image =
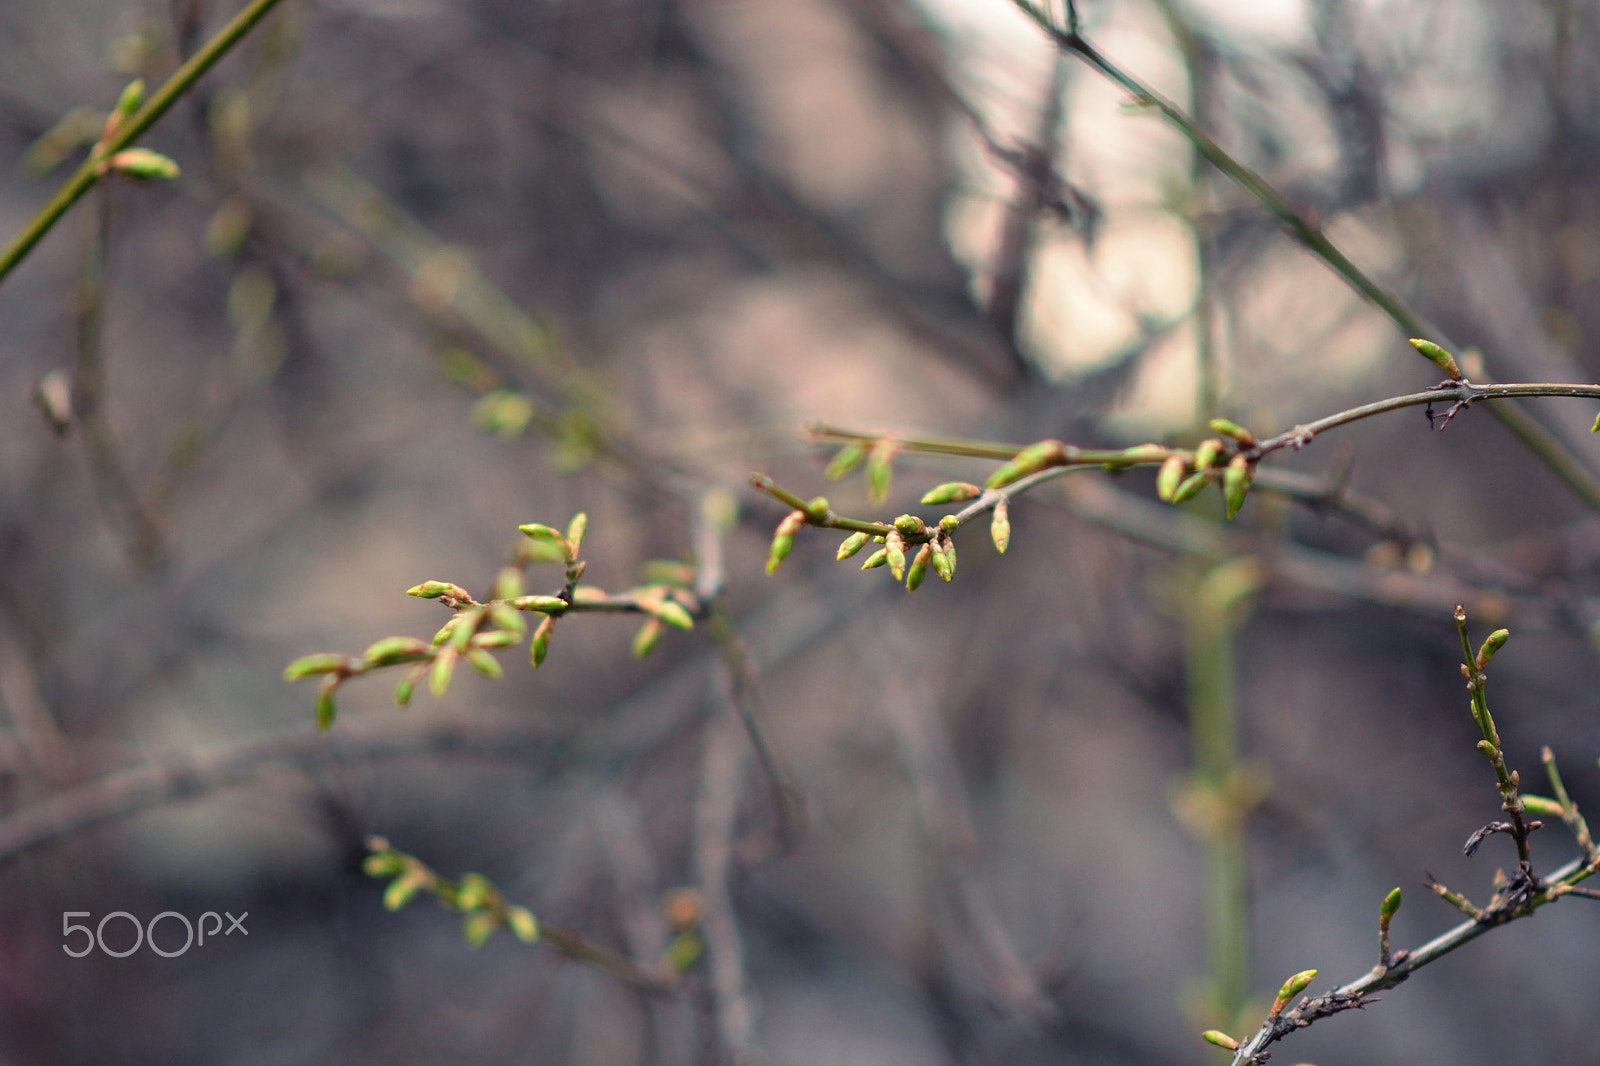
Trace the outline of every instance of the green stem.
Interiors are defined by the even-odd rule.
[[[112,137],[99,145],[38,212],[0,257],[0,281],[4,280],[72,206],[103,177],[101,167],[105,159],[129,146],[168,111],[179,98],[245,36],[281,0],[252,0],[226,27],[185,63],[154,93],[140,110],[120,125]]]

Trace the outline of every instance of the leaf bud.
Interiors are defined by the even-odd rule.
[[[941,517],[938,524],[940,529],[946,533],[954,533],[960,526],[960,519],[955,515],[946,515]]]
[[[283,675],[285,681],[293,682],[318,674],[325,674],[346,669],[346,660],[344,656],[334,653],[317,653],[298,658],[286,666]]]
[[[931,543],[932,547],[931,564],[935,572],[943,581],[948,582],[953,579],[954,571],[954,551],[953,546],[948,537],[941,537]]]
[[[1288,978],[1280,988],[1270,1013],[1270,1017],[1277,1017],[1288,1004],[1306,988],[1319,972],[1315,969],[1309,969],[1295,974]]]
[[[1157,475],[1156,486],[1158,498],[1164,502],[1171,503],[1175,492],[1183,478],[1187,465],[1183,456],[1174,454],[1168,457],[1162,464]]]
[[[426,581],[407,590],[406,595],[427,599],[437,599],[447,596],[460,599],[471,598],[464,590],[452,583],[439,581]]]
[[[1509,637],[1509,630],[1502,628],[1491,633],[1483,643],[1477,655],[1476,660],[1477,667],[1480,671],[1485,669],[1494,656],[1505,644]]]
[[[150,149],[137,147],[124,150],[111,156],[105,163],[110,170],[136,180],[172,180],[180,176],[181,170],[174,160]]]
[[[536,629],[530,641],[530,656],[532,668],[537,669],[545,659],[555,624],[555,616],[547,615]]]
[[[887,549],[879,549],[869,556],[860,569],[865,570],[881,567],[888,562]]]
[[[565,536],[565,541],[569,544],[572,555],[574,559],[578,553],[587,528],[588,519],[585,512],[579,512],[572,518]]]
[[[431,653],[429,644],[416,638],[395,636],[379,640],[367,648],[363,655],[364,664],[369,667],[380,667],[418,661],[429,657]]]
[[[432,881],[432,877],[427,871],[413,868],[392,882],[385,891],[383,901],[385,908],[391,911],[397,911],[406,905],[420,889]]]
[[[820,523],[827,521],[830,511],[828,498],[819,496],[813,498],[806,504],[805,511],[806,515],[813,521]]]
[[[1191,475],[1182,481],[1175,489],[1170,502],[1175,505],[1186,502],[1199,494],[1216,476],[1209,471],[1202,471]]]
[[[315,709],[316,722],[320,732],[327,732],[331,727],[337,712],[335,697],[335,692],[342,679],[337,673],[324,676],[319,686]]]
[[[933,554],[931,542],[925,542],[913,558],[906,576],[906,583],[908,592],[916,590],[922,582]]]
[[[631,643],[630,652],[635,658],[642,659],[648,656],[658,644],[663,628],[660,622],[654,618],[649,618],[636,633]]]
[[[540,595],[519,596],[511,602],[518,611],[534,611],[548,614],[564,612],[570,606],[567,601],[558,596]]]
[[[1217,1030],[1207,1030],[1201,1034],[1203,1039],[1212,1044],[1228,1050],[1236,1050],[1239,1046],[1239,1042],[1227,1034]]]
[[[673,600],[663,598],[649,601],[641,601],[641,605],[647,612],[668,625],[681,630],[688,631],[694,628],[693,618],[682,605]]]
[[[1063,465],[1076,455],[1076,449],[1067,447],[1057,440],[1046,440],[1023,448],[1013,458],[991,474],[985,483],[987,488],[1000,488],[1021,478],[1052,466]]]
[[[870,534],[863,532],[856,532],[847,537],[841,544],[836,554],[836,560],[842,561],[855,555],[861,550],[870,539]]]
[[[1008,502],[1003,499],[996,504],[991,521],[991,537],[998,552],[1004,554],[1008,548],[1011,534],[1011,527],[1008,514]]]
[[[924,505],[935,505],[967,501],[981,495],[982,489],[978,486],[969,483],[949,482],[937,486],[925,493],[920,502]]]
[[[1225,449],[1222,440],[1215,438],[1210,438],[1201,442],[1195,449],[1194,467],[1195,471],[1202,471],[1210,468]]]
[[[1226,503],[1226,515],[1229,520],[1233,519],[1242,507],[1250,487],[1253,472],[1249,460],[1241,453],[1231,459],[1222,476],[1223,491]]]
[[[525,907],[514,905],[506,909],[505,917],[507,925],[515,936],[524,943],[530,944],[536,941],[539,935],[538,924],[531,912]]]
[[[1524,793],[1520,797],[1527,813],[1544,817],[1559,818],[1564,817],[1565,811],[1560,803],[1550,798],[1537,795]]]
[[[887,498],[892,479],[892,461],[900,449],[899,445],[890,438],[882,438],[871,446],[866,459],[866,473],[869,490],[869,498],[875,503],[883,503]]]
[[[1217,418],[1209,421],[1209,428],[1214,432],[1233,440],[1242,445],[1251,446],[1257,443],[1254,435],[1247,429],[1227,419]]]
[[[1442,370],[1452,379],[1458,380],[1462,377],[1459,368],[1452,354],[1434,342],[1418,338],[1412,338],[1408,341],[1417,351],[1432,362]]]
[[[885,550],[887,554],[887,562],[896,581],[904,580],[905,576],[905,565],[904,542],[899,530],[895,529],[890,531],[886,536],[885,543]]]
[[[480,647],[471,647],[466,650],[465,655],[469,662],[480,674],[493,680],[500,680],[503,676],[503,669],[495,658],[486,650]]]
[[[1380,907],[1380,923],[1385,929],[1400,908],[1402,900],[1401,888],[1397,887],[1387,894]]]
[[[397,707],[406,708],[414,695],[415,683],[411,675],[403,676],[396,686],[394,696]]]
[[[842,446],[825,468],[825,477],[831,481],[841,480],[858,468],[867,455],[867,444],[861,441],[852,441]]]
[[[436,697],[442,697],[449,688],[459,654],[453,645],[440,649],[429,672],[429,690]]]
[[[904,514],[894,519],[894,527],[905,537],[913,537],[923,535],[926,531],[926,525],[919,517],[908,514]]]

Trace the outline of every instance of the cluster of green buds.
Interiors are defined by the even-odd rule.
[[[531,944],[539,938],[539,926],[533,914],[525,907],[508,904],[501,893],[487,878],[475,873],[464,874],[459,881],[453,882],[438,875],[418,859],[395,849],[382,836],[373,836],[366,841],[370,852],[362,864],[367,876],[391,881],[384,892],[384,906],[391,911],[398,911],[420,892],[431,894],[444,906],[463,914],[463,936],[473,948],[481,947],[498,928],[507,927],[519,941]]]
[[[654,649],[664,628],[691,630],[700,604],[690,588],[695,574],[686,564],[656,560],[646,564],[646,582],[615,597],[591,585],[578,585],[587,567],[579,556],[588,521],[582,512],[574,517],[564,532],[535,522],[518,527],[523,536],[510,562],[496,576],[490,598],[481,602],[456,583],[430,579],[407,590],[407,595],[437,601],[454,612],[429,641],[401,635],[375,641],[359,658],[324,652],[295,659],[284,671],[286,681],[321,676],[315,712],[319,728],[327,731],[336,717],[336,691],[344,681],[385,667],[407,667],[394,689],[396,705],[406,707],[424,678],[433,696],[443,696],[451,685],[458,662],[464,660],[482,675],[498,680],[504,673],[493,652],[530,640],[530,663],[536,670],[546,658],[557,619],[572,611],[631,611],[649,616],[633,640],[633,654],[642,657]],[[557,595],[525,593],[523,568],[536,563],[554,563],[564,567],[565,583]],[[530,637],[524,615],[531,612],[541,616]]]
[[[140,147],[128,148],[115,153],[109,153],[107,147],[121,130],[125,123],[135,115],[144,103],[145,86],[142,79],[137,79],[124,88],[93,151],[99,174],[116,173],[137,180],[173,180],[181,174],[178,164],[170,158],[151,149]]]
[[[847,443],[837,452],[825,469],[825,476],[832,481],[842,480],[864,464],[870,500],[876,504],[881,504],[887,500],[892,480],[892,466],[894,458],[903,450],[903,445],[892,437],[884,436],[872,441],[854,440]]]
[[[1257,445],[1254,436],[1246,429],[1226,419],[1214,419],[1208,425],[1219,437],[1203,440],[1190,455],[1180,452],[1172,452],[1162,462],[1157,475],[1157,495],[1162,501],[1176,505],[1192,499],[1212,483],[1220,482],[1225,502],[1227,518],[1231,520],[1243,506],[1254,476],[1254,463],[1248,450]],[[1236,448],[1230,456],[1228,445],[1222,438],[1231,440]]]

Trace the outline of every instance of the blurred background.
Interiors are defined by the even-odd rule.
[[[1496,662],[1490,694],[1511,763],[1542,790],[1540,745],[1554,748],[1576,801],[1600,812],[1594,623],[1600,619],[1600,521],[1480,407],[1433,434],[1416,408],[1348,428],[1266,462],[1320,507],[1258,489],[1230,527],[1214,491],[1179,509],[1155,503],[1150,472],[1069,477],[1017,501],[1004,559],[978,523],[961,532],[958,576],[907,595],[886,574],[834,562],[835,535],[806,529],[774,578],[761,573],[781,505],[748,488],[752,469],[856,518],[892,519],[940,481],[983,481],[993,463],[903,453],[884,505],[855,477],[829,486],[808,422],[863,432],[1104,446],[1196,442],[1217,414],[1268,433],[1436,380],[1401,333],[1148,108],[1068,56],[1006,0],[460,0],[288,0],[143,141],[182,164],[176,183],[113,183],[80,205],[0,288],[0,1061],[20,1063],[1200,1063],[1225,1061],[1198,1029],[1252,1030],[1285,975],[1314,966],[1331,987],[1373,966],[1378,901],[1403,885],[1395,946],[1414,946],[1460,919],[1423,888],[1424,870],[1482,904],[1513,852],[1499,837],[1468,861],[1460,843],[1500,806],[1461,689],[1452,605],[1515,634]],[[1600,14],[1568,0],[1085,0],[1084,32],[1112,61],[1171,99],[1456,343],[1470,374],[1506,381],[1596,381],[1600,307]],[[350,681],[330,735],[314,734],[312,685],[281,680],[290,658],[435,630],[445,612],[402,591],[433,578],[485,593],[528,521],[559,526],[587,511],[587,582],[624,590],[651,558],[719,565],[745,669],[730,673],[704,623],[635,661],[628,615],[565,619],[537,675],[513,649],[498,683],[469,674],[400,712],[383,677]],[[1363,1010],[1319,1023],[1275,1052],[1314,1063],[1600,1063],[1593,1022],[1600,907],[1571,899],[1469,945]],[[237,9],[214,0],[10,0],[0,7],[0,231],[16,233],[93,140],[130,77],[158,83]],[[449,877],[477,870],[547,923],[658,971],[673,889],[694,889],[704,952],[672,993],[655,995],[502,931],[478,951],[428,898],[392,915],[360,862],[373,832]],[[152,916],[248,912],[245,928],[172,957],[62,953],[63,912]],[[1593,403],[1544,400],[1529,410],[1594,469]],[[736,704],[759,717],[805,808],[790,831]],[[1577,854],[1562,828],[1534,836],[1540,870]]]

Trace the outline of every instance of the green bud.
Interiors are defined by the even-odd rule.
[[[855,555],[861,550],[870,539],[870,535],[865,532],[856,532],[847,537],[841,544],[836,555],[836,560],[842,561]]]
[[[919,587],[925,576],[932,553],[931,543],[924,543],[912,560],[906,578],[907,591],[914,591]]]
[[[508,630],[495,630],[493,631],[481,631],[473,636],[470,642],[471,647],[481,649],[501,648],[511,646],[519,642],[522,633]]]
[[[498,600],[512,600],[524,594],[524,583],[521,569],[515,566],[505,566],[497,573],[492,592],[491,599]]]
[[[900,447],[890,439],[884,438],[876,442],[869,451],[866,462],[866,472],[869,490],[869,498],[875,503],[883,503],[887,498],[892,479],[892,462]]]
[[[458,613],[458,620],[449,637],[451,647],[458,653],[465,653],[473,636],[481,626],[486,613],[483,608],[471,608]]]
[[[177,163],[169,157],[149,149],[136,147],[124,150],[113,155],[107,160],[107,167],[112,171],[137,180],[170,180],[178,178],[181,172]]]
[[[1222,441],[1215,438],[1210,438],[1201,442],[1196,448],[1195,452],[1194,467],[1195,471],[1202,471],[1210,468],[1225,449]]]
[[[1203,1039],[1212,1044],[1228,1050],[1236,1050],[1239,1046],[1239,1042],[1227,1034],[1217,1030],[1207,1030],[1201,1034]]]
[[[469,662],[480,674],[493,680],[500,680],[503,676],[503,669],[495,658],[487,651],[481,648],[474,647],[466,650],[465,655]]]
[[[1380,924],[1387,929],[1388,924],[1400,908],[1402,900],[1401,888],[1397,887],[1387,894],[1380,907]]]
[[[414,694],[415,680],[409,675],[402,678],[396,685],[394,696],[397,707],[404,708],[408,706]]]
[[[533,915],[525,907],[514,905],[507,908],[505,915],[506,923],[516,937],[524,943],[530,944],[536,941],[539,935],[538,925]]]
[[[376,878],[392,877],[402,873],[405,867],[404,861],[401,856],[392,851],[382,851],[369,854],[363,861],[363,870],[366,875]]]
[[[1591,433],[1600,432],[1600,415],[1597,415],[1596,420],[1591,429]]]
[[[894,520],[894,526],[904,537],[921,536],[926,530],[926,525],[919,517],[908,514],[903,514]]]
[[[522,618],[520,612],[509,602],[501,600],[488,605],[488,616],[491,622],[500,629],[519,637],[526,632],[526,624]]]
[[[1479,651],[1476,658],[1477,667],[1480,671],[1485,669],[1494,656],[1505,644],[1509,637],[1509,630],[1503,628],[1493,632],[1486,638]]]
[[[143,79],[135,79],[123,89],[115,106],[113,113],[118,120],[129,117],[136,113],[143,104],[145,93],[145,85]]]
[[[1255,438],[1251,432],[1238,424],[1226,419],[1219,418],[1209,421],[1209,428],[1214,432],[1231,439],[1240,444],[1248,446],[1256,444]]]
[[[867,455],[867,443],[860,441],[853,441],[844,445],[834,456],[825,469],[825,477],[831,481],[841,480],[858,468]]]
[[[1475,744],[1476,749],[1487,758],[1493,760],[1499,755],[1499,751],[1493,743],[1486,739],[1481,739]]]
[[[812,520],[819,523],[826,521],[830,511],[828,498],[819,496],[814,498],[807,503],[805,510],[807,516]]]
[[[1163,461],[1169,456],[1169,449],[1153,443],[1148,443],[1124,449],[1116,465],[1144,463]]]
[[[1209,472],[1199,472],[1189,476],[1180,483],[1174,491],[1172,498],[1169,502],[1175,505],[1183,503],[1196,496],[1214,479],[1214,475]]]
[[[294,682],[310,676],[343,670],[346,666],[345,656],[333,653],[319,653],[300,657],[286,666],[283,675],[285,681]]]
[[[896,581],[904,580],[905,576],[905,566],[904,541],[897,528],[886,535],[885,548],[888,563]]]
[[[641,602],[641,606],[656,618],[670,626],[681,630],[688,631],[694,628],[693,618],[681,604],[671,599],[663,598],[648,602]]]
[[[1076,448],[1070,449],[1057,440],[1045,440],[1024,448],[1011,459],[990,475],[985,484],[989,488],[1003,487],[1021,478],[1052,466],[1063,465],[1075,455]]]
[[[588,519],[586,513],[580,512],[574,516],[569,525],[565,538],[571,549],[572,557],[576,558],[586,531]]]
[[[475,949],[481,948],[492,935],[499,923],[496,917],[487,910],[469,914],[463,921],[463,937],[470,946]]]
[[[869,556],[860,569],[865,570],[881,567],[885,565],[888,561],[887,549],[879,549]]]
[[[1409,342],[1417,351],[1436,365],[1447,374],[1450,378],[1459,380],[1461,376],[1459,368],[1452,354],[1434,342],[1418,338],[1412,338]]]
[[[383,901],[385,908],[391,911],[397,911],[406,905],[420,889],[431,882],[432,878],[425,870],[412,869],[392,882],[385,891]]]
[[[1549,798],[1531,794],[1523,793],[1520,797],[1527,812],[1531,814],[1543,817],[1561,818],[1565,816],[1565,811],[1559,802]]]
[[[1298,973],[1288,978],[1280,988],[1272,1009],[1270,1013],[1272,1017],[1276,1017],[1286,1006],[1308,986],[1318,973],[1317,969],[1309,969]]]
[[[381,667],[419,661],[431,657],[431,647],[425,642],[415,638],[395,636],[382,639],[369,646],[363,654],[363,662],[370,667]]]
[[[335,692],[342,678],[336,674],[325,675],[319,686],[315,709],[315,717],[319,731],[325,733],[330,729],[337,712],[335,697]]]
[[[996,504],[993,514],[991,524],[991,535],[997,551],[1002,554],[1006,552],[1010,540],[1011,530],[1008,514],[1008,501],[1002,500]]]
[[[470,599],[469,593],[452,583],[439,581],[427,581],[407,590],[406,595],[427,599],[437,599],[447,596],[456,599]]]
[[[511,602],[518,611],[531,611],[549,614],[560,614],[569,608],[567,601],[558,596],[538,595],[520,596]]]
[[[453,645],[440,649],[429,672],[429,691],[436,697],[444,696],[450,685],[459,653]]]
[[[441,628],[431,637],[431,646],[438,647],[450,640],[461,619],[461,615],[457,614],[451,616]]]
[[[983,489],[973,484],[958,482],[950,482],[939,485],[928,491],[920,500],[923,505],[937,505],[971,500],[981,495]]]
[[[952,581],[954,572],[954,552],[953,545],[948,538],[941,538],[933,543],[933,550],[930,561],[936,574],[945,582]]]
[[[539,523],[519,524],[519,531],[530,538],[555,543],[565,543],[566,539],[562,534],[553,528]]]
[[[766,569],[768,575],[773,574],[781,563],[791,551],[794,540],[793,535],[776,534],[771,543]]]
[[[463,875],[454,901],[457,908],[464,911],[476,910],[492,900],[496,893],[491,883],[480,874],[470,872]]]
[[[654,649],[658,643],[663,630],[661,623],[655,618],[651,618],[644,623],[636,633],[631,644],[631,653],[635,658],[642,659],[648,656]]]
[[[530,641],[530,655],[532,668],[537,669],[545,659],[555,624],[555,616],[547,615],[536,629]]]
[[[1223,491],[1226,503],[1226,515],[1229,520],[1233,519],[1242,507],[1250,487],[1253,474],[1251,464],[1243,454],[1233,456],[1222,476]]]
[[[947,515],[940,518],[938,525],[940,529],[946,533],[954,533],[960,526],[960,519],[955,515]]]
[[[1187,463],[1182,455],[1171,455],[1163,462],[1158,473],[1156,484],[1158,498],[1164,502],[1171,503],[1175,492],[1184,476]]]

